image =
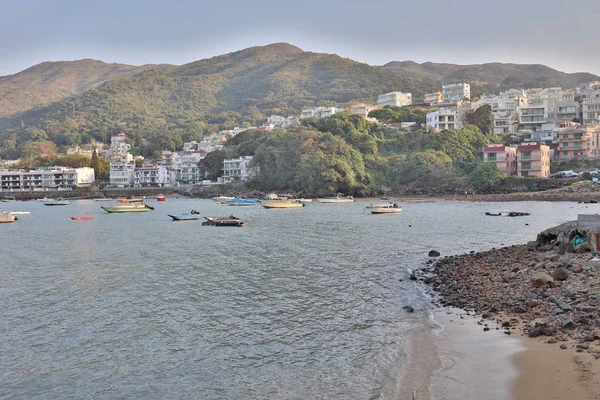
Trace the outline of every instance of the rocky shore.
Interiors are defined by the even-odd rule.
[[[495,249],[489,251],[441,258],[436,261],[430,260],[425,267],[413,273],[411,279],[420,281],[431,286],[438,295],[439,304],[474,311],[483,317],[480,323],[482,330],[501,329],[507,334],[522,333],[530,337],[543,338],[545,342],[566,349],[589,353],[596,359],[600,359],[600,257],[596,257],[590,244],[591,232],[600,231],[600,228],[578,228],[576,222],[570,222],[539,233],[537,240],[527,244]]]

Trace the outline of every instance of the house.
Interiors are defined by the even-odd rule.
[[[75,168],[53,166],[51,167],[43,167],[33,170],[0,170],[0,190],[4,191],[25,190],[42,190],[68,188],[72,188],[76,186],[83,187],[89,187],[94,182],[95,178],[94,169],[89,167]]]
[[[312,118],[315,117],[319,118],[328,117],[335,114],[343,111],[344,110],[339,108],[333,107],[317,107],[315,108],[302,110],[301,114],[300,119]]]
[[[553,88],[537,89],[530,89],[526,91],[527,103],[520,108],[519,123],[524,130],[536,132],[540,130],[544,124],[562,121],[570,121],[578,116],[578,103],[573,100],[575,95],[573,90],[564,90],[558,87]]]
[[[364,118],[368,118],[368,113],[379,108],[378,106],[370,105],[362,103],[359,104],[355,104],[351,105],[348,109],[348,113],[352,115],[360,115],[364,117]]]
[[[593,125],[600,124],[600,82],[593,82],[585,85],[579,92],[581,99],[581,109],[582,123],[585,125]]]
[[[378,96],[377,105],[380,107],[391,106],[400,107],[410,105],[412,104],[412,94],[396,91],[394,92],[387,93]]]
[[[599,155],[599,139],[600,129],[591,126],[585,127],[581,127],[568,128],[559,130],[557,134],[557,139],[558,145],[556,155],[557,160],[566,160],[578,159],[597,158]]]
[[[513,147],[502,145],[504,144],[490,144],[484,148],[483,153],[484,153],[483,160],[486,163],[492,163],[496,165],[497,169],[503,173],[507,177],[515,175],[517,171],[517,149]]]
[[[438,131],[453,129],[462,129],[464,125],[465,115],[466,108],[463,103],[460,102],[456,103],[441,103],[437,105],[437,111],[426,114],[426,121],[427,127],[431,127]]]
[[[517,146],[517,175],[522,177],[531,176],[536,176],[540,178],[548,178],[550,174],[550,150],[549,146],[533,142],[529,143],[523,143]]]
[[[256,168],[251,168],[250,163],[253,157],[251,156],[241,156],[241,157],[230,159],[225,159],[223,162],[223,176],[217,179],[219,183],[230,183],[244,181],[256,175],[257,171]]]
[[[483,105],[489,105],[491,109],[494,126],[494,133],[499,134],[516,133],[518,130],[518,115],[522,106],[527,105],[527,96],[524,90],[511,89],[498,95],[491,95],[485,96],[473,104],[473,108],[476,109]]]
[[[171,168],[164,166],[153,166],[149,167],[135,168],[133,182],[134,187],[165,187],[172,186],[175,180],[174,172]]]
[[[466,99],[469,100],[470,98],[470,84],[466,83],[452,83],[454,84],[442,85],[442,101],[446,103],[456,102],[460,102]]]
[[[105,154],[109,158],[110,166],[110,184],[119,187],[124,187],[131,186],[133,183],[135,164],[133,157],[129,152],[131,145],[126,142],[126,137],[125,133],[111,136],[111,145]]]
[[[424,103],[426,103],[430,105],[435,105],[438,103],[442,102],[442,92],[437,92],[433,93],[429,93],[424,95]]]

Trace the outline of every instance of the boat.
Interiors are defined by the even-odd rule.
[[[354,202],[355,200],[353,196],[344,196],[343,194],[339,193],[336,196],[328,198],[318,198],[317,200],[322,203],[347,203]]]
[[[499,211],[485,212],[485,215],[490,216],[507,216],[511,217],[522,216],[527,216],[531,214],[527,212],[522,212],[506,211],[502,210],[504,211]]]
[[[16,200],[15,196],[6,196],[2,198],[0,200],[2,202],[15,202]]]
[[[43,197],[45,198],[37,199],[38,202],[47,202],[55,200],[51,198]]]
[[[220,226],[241,227],[245,227],[246,223],[240,220],[238,217],[232,215],[228,217],[203,217],[206,219],[202,223],[203,226]]]
[[[216,202],[221,204],[225,204],[229,201],[235,199],[235,197],[225,196],[220,196],[216,197],[211,198]]]
[[[129,199],[119,199],[118,202],[121,203],[137,203],[142,202],[145,200],[143,199],[139,199],[131,198]]]
[[[297,200],[285,199],[287,200],[267,200],[261,201],[261,205],[265,208],[269,209],[274,208],[301,208],[305,206],[305,204]]]
[[[67,206],[71,204],[68,200],[64,200],[61,199],[57,200],[52,200],[44,202],[43,201],[43,205],[50,206]]]
[[[234,199],[227,201],[227,204],[231,206],[250,206],[259,204],[259,199],[253,198],[234,198]]]
[[[14,222],[18,220],[18,218],[11,213],[9,212],[0,212],[0,223],[10,223]]]
[[[85,221],[89,220],[93,220],[93,217],[91,216],[73,216],[72,215],[71,220],[85,220]]]
[[[143,203],[138,203],[118,204],[107,206],[102,206],[100,207],[109,213],[114,213],[137,212],[146,212],[154,209],[154,208],[142,202]]]
[[[388,202],[390,203],[382,203],[372,204],[366,207],[372,214],[384,214],[399,213],[403,210],[402,209],[397,203]]]
[[[175,221],[196,220],[200,219],[201,218],[199,214],[193,213],[184,213],[182,214],[166,214],[170,217]]]
[[[157,201],[165,201],[165,197],[164,194],[158,194],[157,197]]]
[[[295,199],[298,201],[304,203],[309,203],[313,201],[312,199],[298,198],[300,199]]]
[[[29,211],[9,211],[10,214],[15,215],[28,215],[32,213]]]
[[[111,198],[106,198],[107,197],[103,198],[98,198],[92,199],[95,201],[111,201],[115,200]]]

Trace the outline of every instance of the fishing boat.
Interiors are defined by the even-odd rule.
[[[297,200],[286,199],[284,200],[267,200],[261,201],[261,205],[265,208],[269,209],[274,208],[301,208],[305,206],[305,204]]]
[[[142,202],[145,200],[143,199],[139,199],[131,198],[129,199],[119,199],[118,202],[121,203],[135,203]]]
[[[372,214],[384,214],[399,213],[403,210],[402,209],[397,203],[388,202],[390,203],[384,203],[372,204],[366,207]]]
[[[232,227],[245,227],[246,223],[240,220],[238,217],[232,215],[228,217],[203,217],[206,219],[202,223],[203,226],[209,226]]]
[[[199,214],[191,213],[184,213],[182,214],[166,214],[170,217],[175,221],[196,220],[197,220],[201,218]]]
[[[258,205],[259,203],[259,199],[253,198],[234,198],[234,199],[227,201],[227,204],[231,206],[247,206]]]
[[[317,200],[322,203],[350,203],[355,201],[354,197],[352,196],[344,196],[343,194],[339,193],[336,196],[327,198],[318,198]]]
[[[0,201],[5,202],[15,202],[16,200],[15,196],[6,196],[2,198],[1,197]]]
[[[84,221],[93,220],[93,217],[91,216],[73,216],[72,215],[71,220],[75,220],[79,221],[80,220]]]
[[[158,194],[157,197],[157,201],[165,201],[165,197],[164,194]]]
[[[138,203],[118,204],[107,206],[102,206],[100,207],[109,213],[114,213],[137,212],[146,212],[154,209],[154,208],[142,202]]]
[[[216,202],[221,204],[225,204],[229,201],[235,199],[235,197],[225,196],[220,196],[216,197],[211,198]]]
[[[43,205],[50,206],[67,206],[71,204],[68,200],[64,200],[61,199],[57,200],[52,200],[44,202],[43,201]]]
[[[11,213],[9,212],[0,212],[0,223],[10,223],[14,222],[19,219]]]

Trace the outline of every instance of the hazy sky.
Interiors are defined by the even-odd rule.
[[[393,60],[435,61],[462,64],[492,62],[541,63],[566,72],[584,71],[600,74],[600,0],[505,0],[501,1],[471,0],[431,0],[425,1],[403,0],[306,0],[302,1],[270,0],[167,0],[0,0],[3,19],[0,25],[0,76],[15,73],[40,62],[88,58],[131,64],[160,63],[181,64],[253,46],[279,42],[288,42],[308,51],[333,53],[377,66]]]

